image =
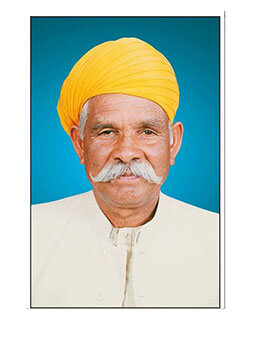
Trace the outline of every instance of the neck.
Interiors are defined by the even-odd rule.
[[[94,195],[98,205],[104,214],[108,219],[111,223],[113,227],[119,228],[126,227],[135,227],[140,226],[148,222],[154,217],[158,202],[159,198],[160,191],[154,194],[155,195],[142,206],[138,207],[121,208],[117,206],[108,204],[98,195],[96,191],[94,191]]]

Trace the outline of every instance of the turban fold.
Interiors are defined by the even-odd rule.
[[[80,114],[84,105],[89,98],[103,94],[120,93],[140,97],[151,100],[161,106],[168,116],[172,124],[179,102],[179,90],[175,74],[171,65],[163,55],[149,44],[137,38],[122,38],[115,41],[109,41],[96,46],[87,52],[74,66],[62,85],[60,96],[57,108],[62,126],[67,133],[70,134],[70,129],[72,125],[78,125]]]

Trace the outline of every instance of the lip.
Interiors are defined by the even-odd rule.
[[[139,176],[131,175],[124,175],[117,177],[116,180],[125,181],[134,181],[140,178]]]

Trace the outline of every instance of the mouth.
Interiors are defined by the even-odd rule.
[[[140,178],[139,176],[133,175],[130,171],[126,171],[124,174],[116,178],[117,179],[123,181],[130,181],[135,180]]]

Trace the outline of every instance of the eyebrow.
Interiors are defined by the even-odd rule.
[[[164,126],[164,123],[162,121],[158,120],[150,120],[148,121],[143,121],[138,123],[139,126],[146,127],[152,126],[153,127],[158,127],[160,128]],[[113,128],[115,127],[113,123],[96,123],[91,129],[91,131],[95,131],[108,128]]]
[[[94,131],[106,128],[114,128],[114,125],[112,123],[108,123],[104,124],[99,123],[95,125],[90,129],[93,131]]]
[[[149,126],[153,126],[158,127],[160,128],[164,126],[163,122],[162,122],[158,120],[154,120],[152,121],[145,121],[141,122],[141,125],[146,127]]]

